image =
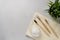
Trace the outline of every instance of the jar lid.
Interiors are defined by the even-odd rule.
[[[40,33],[40,31],[38,27],[36,26],[38,25],[33,25],[32,28],[32,35],[36,37],[39,37]]]

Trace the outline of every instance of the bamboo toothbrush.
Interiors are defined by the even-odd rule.
[[[49,33],[39,21],[40,20],[36,19],[34,20],[35,24],[37,24],[41,31],[43,31],[46,35],[50,37]]]
[[[45,21],[49,26],[50,29],[57,38],[58,38],[58,35],[57,34],[51,26],[48,21],[48,20],[45,19]]]

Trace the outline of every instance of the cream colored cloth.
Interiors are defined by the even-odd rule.
[[[38,13],[35,13],[35,14],[29,25],[28,29],[27,27],[26,35],[34,39],[35,40],[60,40],[60,24],[59,24],[56,22],[49,19],[42,15]],[[45,34],[41,29],[40,32],[40,33],[38,37],[35,37],[32,33],[33,24],[34,26],[35,24],[37,28],[38,27],[40,29],[38,25],[34,23],[34,18],[35,20],[38,15],[44,23],[45,20],[46,18],[52,28],[56,33],[58,37],[56,37],[56,36],[52,30],[49,31],[52,33],[49,33],[49,36]],[[41,24],[40,25],[44,27],[41,23],[42,22],[37,21]],[[46,27],[47,25],[49,29],[50,29],[48,25],[48,24],[45,23]],[[44,28],[43,30],[45,30]],[[48,30],[47,29],[47,31],[48,31]]]

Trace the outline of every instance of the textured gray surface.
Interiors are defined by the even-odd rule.
[[[48,17],[51,18],[48,14],[45,14],[44,10],[49,7],[45,6],[47,5],[47,0],[0,0],[0,40],[31,40],[31,39],[25,36],[25,33],[29,23],[32,18],[34,13],[37,12],[39,12]]]

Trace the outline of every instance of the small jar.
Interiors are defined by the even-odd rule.
[[[41,32],[40,32],[39,28],[35,25],[34,26],[33,24],[32,29],[31,31],[33,36],[35,37],[39,37]]]

